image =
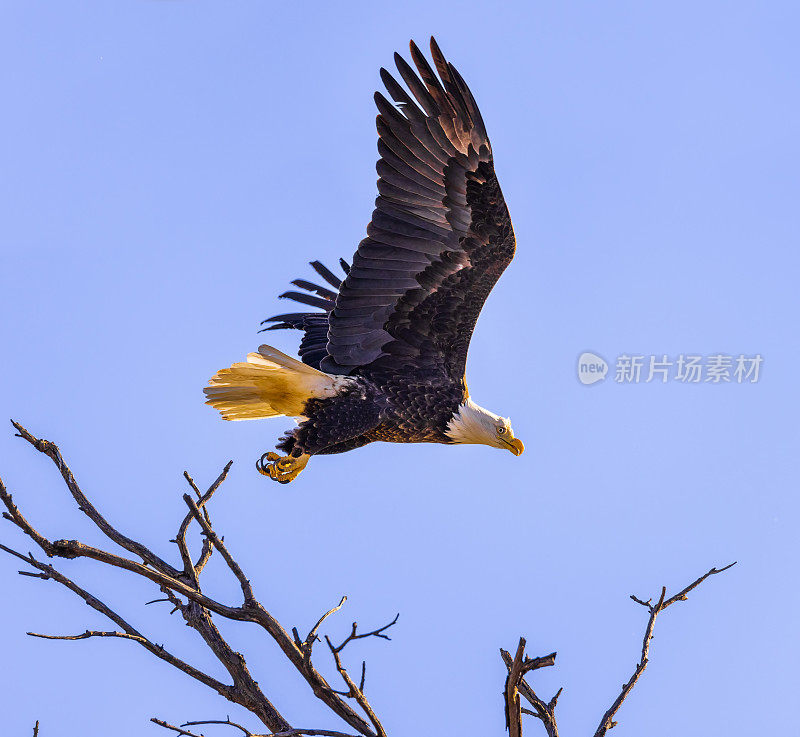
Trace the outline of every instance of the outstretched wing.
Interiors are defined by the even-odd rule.
[[[431,38],[431,51],[438,76],[412,41],[410,49],[418,74],[396,53],[395,64],[411,95],[383,68],[381,77],[396,106],[376,92],[379,161],[377,165],[379,194],[370,224],[332,306],[329,295],[318,295],[319,302],[310,303],[326,310],[311,317],[304,312],[301,325],[285,320],[283,325],[305,329],[303,361],[311,354],[321,370],[334,373],[444,370],[454,381],[462,382],[469,343],[478,315],[496,281],[514,256],[515,242],[510,218],[493,168],[491,148],[478,107],[464,81]],[[308,304],[312,296],[288,293]],[[324,352],[321,340],[327,324]]]
[[[468,347],[477,317],[494,284],[513,258],[515,242],[510,219],[493,167],[491,147],[475,100],[454,66],[446,61],[433,38],[430,47],[438,78],[413,41],[409,46],[419,77],[399,55],[395,55],[396,67],[414,98],[383,68],[380,75],[397,108],[376,92],[379,160],[377,166],[379,195],[366,238],[359,245],[349,273],[341,286],[329,319],[328,356],[321,361],[323,371],[349,371],[362,367],[396,370],[444,368],[453,380],[462,380]]]

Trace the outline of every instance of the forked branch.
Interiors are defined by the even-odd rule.
[[[526,674],[538,668],[554,665],[556,653],[538,658],[528,658],[524,653],[526,641],[521,637],[513,659],[508,651],[501,649],[501,654],[508,671],[508,675],[504,692],[507,728],[511,737],[522,737],[522,714],[530,715],[540,720],[549,737],[559,737],[555,710],[562,688],[548,702],[544,702],[526,681]],[[643,639],[640,658],[631,677],[623,686],[620,693],[603,716],[593,737],[602,737],[618,723],[613,718],[631,692],[648,665],[649,651],[657,615],[676,602],[686,600],[689,593],[709,577],[727,570],[733,566],[735,562],[719,569],[713,568],[668,599],[663,586],[658,600],[654,605],[651,600],[645,601],[633,595],[632,600],[648,609],[649,615]],[[521,696],[532,708],[521,706]]]

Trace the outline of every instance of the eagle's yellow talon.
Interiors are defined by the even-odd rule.
[[[285,484],[294,480],[306,466],[310,457],[305,454],[299,457],[287,456],[282,457],[273,452],[269,452],[262,455],[256,465],[259,472],[280,483]]]

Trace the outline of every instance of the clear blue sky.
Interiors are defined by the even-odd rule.
[[[183,509],[184,468],[206,485],[229,458],[236,464],[214,506],[215,520],[267,606],[284,624],[305,630],[346,592],[350,602],[330,628],[337,637],[354,621],[377,626],[402,613],[392,642],[359,643],[349,655],[354,669],[367,656],[369,695],[391,734],[503,735],[501,692],[505,671],[497,652],[526,635],[533,655],[558,650],[558,665],[533,679],[545,697],[564,684],[559,710],[563,734],[589,734],[636,664],[646,612],[626,598],[680,587],[713,565],[740,563],[662,616],[646,676],[620,714],[615,736],[796,734],[798,563],[797,293],[800,159],[797,31],[800,15],[796,3],[678,2],[401,3],[132,2],[5,2],[0,23],[0,63],[5,71],[0,137],[2,413],[60,444],[80,483],[110,518],[166,555]],[[472,344],[468,374],[475,401],[511,418],[528,451],[520,458],[487,448],[381,445],[314,461],[296,483],[284,488],[258,476],[252,463],[288,425],[286,420],[225,424],[201,399],[207,377],[259,345],[258,321],[285,308],[275,297],[317,257],[329,263],[352,254],[371,213],[376,178],[373,92],[393,52],[433,33],[471,86],[483,111],[518,238],[518,256],[489,300]],[[42,737],[161,734],[150,716],[175,720],[246,715],[125,641],[47,642],[25,637],[25,630],[72,634],[108,624],[64,589],[15,574],[17,563],[2,559],[3,733],[21,735],[39,718]],[[584,349],[614,360],[618,354],[762,354],[761,380],[753,385],[578,383],[574,363]],[[49,537],[100,540],[67,499],[54,468],[6,427],[0,436],[0,473],[32,521]],[[125,611],[136,625],[200,665],[210,663],[189,629],[144,602],[154,596],[147,586],[84,561],[64,561],[63,569]],[[277,706],[298,726],[338,728],[264,638],[237,625],[228,630]],[[221,568],[209,567],[208,591],[235,599],[237,591]],[[30,544],[3,522],[0,539],[28,551]],[[298,334],[269,334],[278,347],[293,353]]]

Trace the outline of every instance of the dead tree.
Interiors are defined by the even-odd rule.
[[[365,694],[366,665],[362,661],[359,678],[351,677],[342,659],[346,646],[354,640],[371,637],[390,639],[386,633],[399,619],[364,633],[353,623],[349,635],[337,646],[325,635],[324,640],[343,685],[335,689],[316,668],[311,658],[325,621],[343,607],[346,597],[323,615],[303,638],[294,627],[289,634],[256,597],[250,582],[212,524],[208,504],[227,476],[231,462],[205,492],[201,492],[189,474],[183,473],[192,492],[182,495],[188,509],[173,539],[181,561],[173,566],[143,544],[128,537],[102,515],[82,491],[54,443],[36,438],[18,423],[13,423],[18,435],[54,462],[77,506],[107,538],[130,555],[120,555],[73,540],[48,540],[26,520],[0,479],[0,497],[6,509],[2,516],[14,524],[36,544],[47,558],[89,558],[113,568],[125,570],[152,582],[164,597],[154,600],[167,602],[195,630],[229,675],[230,683],[224,683],[174,655],[142,633],[106,603],[30,552],[26,555],[2,544],[0,550],[23,561],[31,570],[20,570],[19,574],[56,582],[73,592],[117,627],[108,631],[89,630],[74,635],[48,635],[29,632],[31,636],[50,639],[77,640],[99,637],[132,640],[159,658],[249,711],[269,732],[257,733],[228,719],[185,722],[179,726],[155,717],[152,722],[186,737],[201,737],[188,728],[212,724],[233,727],[248,737],[289,737],[296,735],[317,735],[331,737],[386,737],[387,732]],[[268,633],[317,698],[353,731],[292,726],[282,715],[250,673],[245,657],[230,646],[211,616],[250,623]],[[539,719],[549,737],[558,736],[555,709],[561,689],[547,702],[540,699],[525,678],[534,670],[555,664],[556,652],[536,659],[525,656],[525,638],[521,638],[513,658],[505,649],[500,651],[508,671],[504,690],[506,725],[511,737],[521,737],[523,714]],[[601,720],[594,737],[602,737],[616,724],[614,717],[647,666],[650,643],[657,615],[672,604],[686,599],[688,593],[711,576],[729,567],[712,569],[670,598],[663,587],[657,603],[630,597],[649,611],[640,660],[630,678]],[[200,582],[202,571],[216,550],[241,588],[240,604],[222,603],[204,593]],[[186,539],[191,524],[198,525],[202,536],[201,550],[193,557]]]
[[[555,713],[556,703],[563,690],[558,690],[548,702],[544,702],[526,681],[526,675],[534,670],[554,665],[557,653],[553,652],[546,656],[531,658],[525,655],[526,640],[520,638],[514,658],[503,648],[499,651],[508,670],[504,693],[506,713],[506,725],[511,737],[522,737],[522,714],[529,715],[540,720],[549,737],[558,737],[559,733]],[[719,569],[712,568],[676,594],[667,598],[664,586],[655,605],[651,599],[644,601],[634,595],[629,596],[632,600],[648,609],[649,615],[642,643],[641,656],[630,679],[623,685],[620,693],[603,715],[593,737],[602,737],[617,724],[614,717],[647,667],[650,643],[652,639],[656,619],[659,613],[676,602],[687,600],[687,594],[711,576],[722,572],[732,567],[735,562]],[[531,708],[523,707],[521,696]]]

